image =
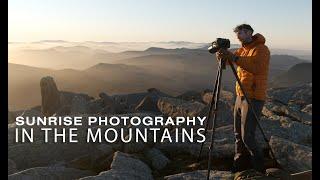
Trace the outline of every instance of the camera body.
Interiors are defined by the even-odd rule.
[[[217,52],[217,50],[218,52],[220,48],[226,49],[230,48],[230,40],[228,39],[221,38],[217,38],[216,40],[212,42],[212,44],[208,49],[209,52],[213,54]]]

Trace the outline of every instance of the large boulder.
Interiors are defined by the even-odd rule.
[[[83,178],[80,179],[83,180],[94,180],[107,179],[116,180],[120,179],[133,180],[139,179],[148,180],[152,180],[153,178],[151,170],[146,164],[133,156],[128,154],[117,151],[114,155],[110,170],[102,172],[99,175],[95,176],[91,176]]]
[[[219,99],[220,101],[224,101],[228,102],[229,105],[233,105],[235,100],[235,97],[232,92],[227,91],[223,90],[220,91],[220,95]],[[204,91],[202,95],[202,101],[206,104],[210,104],[212,99],[213,93],[212,91]]]
[[[263,115],[268,116],[266,117],[271,117],[275,115],[277,115],[289,117],[296,121],[309,125],[312,125],[312,115],[308,113],[299,110],[283,104],[271,101],[267,101],[264,106],[262,111]]]
[[[79,96],[75,95],[77,96],[73,97],[71,105],[71,114],[85,114],[87,111],[87,107],[88,101],[87,103],[86,99],[81,96]]]
[[[146,158],[150,161],[153,169],[160,170],[166,167],[169,162],[170,164],[170,160],[159,150],[155,148],[150,148],[152,149],[148,149],[145,153]]]
[[[77,158],[67,163],[66,167],[69,167],[84,170],[89,170],[97,173],[102,171],[108,169],[112,161],[113,153],[113,149],[110,145],[106,144],[100,144],[95,147],[97,148],[93,148],[90,154],[87,154]]]
[[[301,108],[305,106],[305,105],[312,104],[312,83],[308,83],[303,85],[291,87],[281,88],[270,88],[268,91],[268,97],[274,100],[279,101],[282,103],[287,104],[295,104],[300,106]]]
[[[199,179],[199,180],[203,179],[203,180],[207,178],[207,170],[197,170],[197,171],[182,173],[166,176],[163,178],[166,180],[192,180]],[[210,172],[209,179],[212,180],[224,179],[225,180],[233,180],[234,176],[230,171],[216,171],[211,170]]]
[[[168,98],[164,97],[159,99],[157,104],[158,108],[162,113],[163,115],[173,117],[171,118],[180,117],[190,117],[203,116],[205,113],[205,107],[207,107],[203,104],[198,102],[190,102],[179,99],[173,98]]]
[[[312,168],[312,149],[309,147],[294,143],[289,141],[285,139],[274,136],[272,136],[270,140],[270,144],[271,148],[273,151],[278,162],[281,166],[281,167],[290,172],[293,173],[304,171],[313,169]]]
[[[130,142],[124,144],[123,147],[123,151],[126,153],[136,153],[141,152],[147,148],[147,143],[141,141],[137,142],[135,142],[135,138],[136,138],[135,134],[132,134],[131,137],[131,139],[129,139],[130,137],[130,135],[128,135],[123,139],[128,140],[130,140]]]
[[[42,101],[41,99],[42,113],[45,116],[50,116],[54,114],[60,107],[61,106],[60,101],[60,94],[56,85],[53,78],[49,76],[45,76],[47,77],[43,77],[40,81],[41,95]]]
[[[86,171],[72,168],[68,168],[60,166],[57,167],[53,166],[51,167],[36,167],[32,168],[13,174],[9,175],[8,178],[10,180],[20,180],[24,179],[41,180],[45,179],[48,180],[65,180],[76,179],[87,176],[94,175],[94,173],[90,171]]]
[[[312,146],[312,126],[307,125],[299,122],[293,121],[290,118],[282,116],[274,116],[274,119],[270,119],[268,118],[262,117],[259,122],[267,138],[269,139],[274,135],[282,138],[287,139],[293,142],[309,146]],[[256,136],[257,142],[261,145],[265,147],[266,144],[263,138],[260,130],[257,125],[256,134]]]
[[[209,105],[205,105],[202,103],[195,101],[194,102],[190,101],[185,101],[180,99],[172,98],[160,98],[158,101],[158,107],[161,112],[166,116],[170,116],[174,118],[177,117],[198,117],[196,116],[202,117],[207,116],[209,109]],[[216,121],[216,127],[220,127],[226,125],[232,124],[233,120],[232,111],[232,109],[227,102],[223,101],[219,101],[218,107],[218,111]],[[212,115],[209,121],[209,129],[213,128],[212,127],[212,123],[213,117]],[[207,122],[207,120],[205,120],[205,125]]]

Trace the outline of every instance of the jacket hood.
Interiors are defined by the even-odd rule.
[[[247,47],[249,48],[254,46],[258,44],[265,44],[265,37],[261,34],[257,33],[253,36],[252,37],[252,42],[246,45],[243,45],[243,47]]]

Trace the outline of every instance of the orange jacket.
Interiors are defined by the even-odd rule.
[[[266,93],[268,80],[268,76],[270,56],[270,52],[268,48],[265,44],[265,39],[263,35],[258,33],[253,36],[252,42],[243,46],[233,53],[240,58],[236,61],[237,69],[237,73],[241,83],[248,97],[260,100],[266,100]],[[239,96],[244,96],[237,82],[236,84],[236,94]]]

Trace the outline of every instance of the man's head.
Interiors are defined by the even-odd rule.
[[[239,41],[243,44],[245,44],[251,42],[252,38],[253,31],[254,31],[252,27],[250,25],[246,24],[241,24],[239,25],[234,28],[234,32],[235,32]]]

